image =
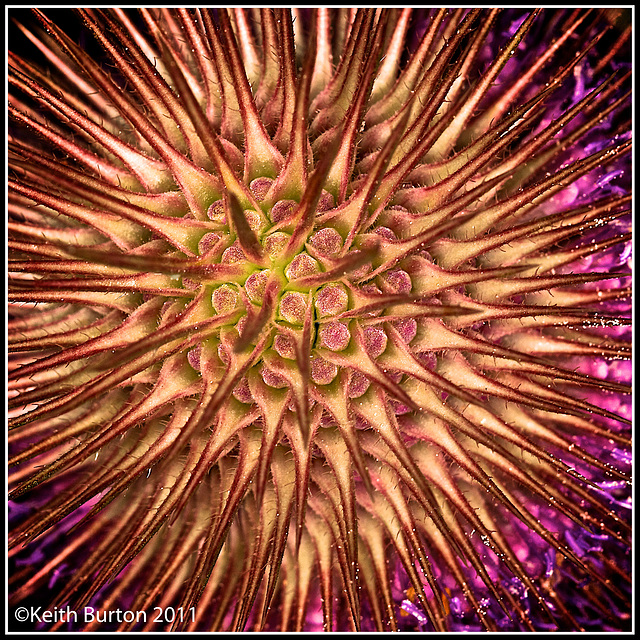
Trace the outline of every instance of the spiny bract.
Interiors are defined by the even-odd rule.
[[[334,630],[476,630],[620,629],[629,624],[629,471],[630,125],[629,12],[596,10],[226,9],[42,10],[11,25],[23,53],[10,53],[9,345],[12,555],[11,602],[78,611],[90,605],[110,618],[62,617],[29,626],[42,629]],[[146,623],[120,613],[147,612]],[[157,622],[153,607],[170,607]]]

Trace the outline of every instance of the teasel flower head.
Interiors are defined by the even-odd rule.
[[[9,57],[9,295],[10,589],[12,609],[37,603],[51,611],[133,612],[90,620],[69,615],[27,624],[38,630],[512,630],[621,630],[630,626],[630,101],[630,10],[596,9],[92,9],[15,12]]]

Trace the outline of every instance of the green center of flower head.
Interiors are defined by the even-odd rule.
[[[338,376],[340,356],[357,357],[354,339],[361,344],[369,356],[375,358],[383,353],[387,344],[387,336],[383,329],[372,325],[355,328],[357,304],[353,297],[376,293],[408,293],[411,289],[411,279],[405,271],[393,269],[358,287],[357,280],[371,273],[372,263],[358,264],[346,274],[344,267],[344,236],[330,225],[311,228],[302,236],[298,233],[301,204],[291,199],[268,200],[274,179],[263,177],[253,180],[249,187],[261,209],[242,209],[243,222],[237,222],[240,211],[231,212],[229,202],[217,200],[209,207],[208,218],[219,226],[218,232],[209,232],[199,242],[199,252],[222,270],[226,264],[230,269],[229,281],[212,286],[205,283],[206,297],[209,293],[213,315],[228,316],[221,328],[221,336],[231,327],[237,332],[237,341],[232,341],[234,350],[254,347],[268,334],[261,347],[260,358],[255,362],[265,384],[274,388],[287,388],[290,384],[289,373],[298,367],[305,344],[311,347],[308,356],[310,380],[317,385],[328,385]],[[351,371],[350,396],[356,397],[364,393],[370,384],[365,376]],[[314,218],[334,208],[334,197],[323,189],[314,208]],[[243,378],[234,391],[234,396],[245,403],[253,401]],[[222,364],[229,365],[230,342],[223,339],[217,349]],[[201,345],[189,352],[189,361],[196,370],[200,370]],[[201,285],[185,277],[183,284],[197,290]],[[365,315],[372,318],[380,315],[381,310],[372,310]],[[404,334],[413,334],[411,326],[404,326]]]

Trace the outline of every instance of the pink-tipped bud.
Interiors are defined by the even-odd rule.
[[[348,327],[344,323],[335,321],[322,325],[319,330],[319,337],[321,346],[333,351],[342,351],[348,347],[351,337]]]
[[[281,376],[273,371],[265,365],[263,364],[260,369],[260,374],[265,384],[273,388],[285,388],[289,386],[286,380]]]
[[[221,262],[224,264],[233,264],[241,262],[246,261],[246,257],[240,246],[239,242],[236,240],[233,244],[224,251],[221,257]]]
[[[267,270],[253,272],[246,281],[244,287],[249,299],[256,304],[261,304],[263,300],[266,285],[270,272]]]
[[[238,299],[239,299],[237,291],[231,285],[221,285],[223,286],[216,288],[212,294],[212,306],[218,314],[222,314],[227,313],[235,309],[238,304]]]
[[[299,205],[299,203],[293,200],[280,200],[275,203],[270,212],[269,216],[273,223],[277,223],[290,217],[294,211]]]
[[[220,241],[221,237],[220,235],[214,232],[209,232],[204,235],[200,240],[198,244],[198,254],[203,255],[207,253]]]
[[[281,318],[290,323],[299,325],[303,324],[306,313],[307,305],[307,298],[304,294],[297,292],[287,292],[281,297],[279,308],[279,313]]]
[[[263,233],[269,225],[268,221],[264,215],[256,211],[249,209],[244,210],[244,215],[251,230],[258,234]]]
[[[305,253],[301,253],[295,257],[285,270],[285,274],[289,281],[294,280],[307,276],[314,275],[320,271],[319,265],[316,260]]]
[[[254,400],[249,387],[248,381],[243,377],[236,385],[233,390],[232,393],[235,398],[242,403],[249,404],[253,402]]]
[[[356,281],[362,279],[373,270],[372,264],[370,262],[362,265],[356,269],[353,270],[350,277]]]
[[[283,232],[276,232],[264,238],[263,245],[266,252],[272,260],[276,260],[280,256],[290,240],[291,235]]]
[[[319,317],[323,318],[325,317],[334,316],[347,310],[349,303],[349,296],[344,286],[336,283],[332,283],[323,287],[316,295],[315,300],[315,304]]]
[[[338,367],[332,363],[319,356],[311,356],[310,362],[311,364],[311,377],[314,382],[319,385],[326,385],[331,383],[336,378],[338,371]]]
[[[189,363],[196,371],[200,372],[200,362],[202,347],[201,345],[197,345],[197,346],[187,352],[187,359]]]
[[[357,398],[363,395],[368,389],[371,383],[369,379],[363,374],[357,371],[354,371],[350,378],[348,386],[348,394],[350,398]]]
[[[367,352],[371,358],[377,358],[385,351],[388,339],[386,333],[381,328],[372,326],[364,328],[364,345]]]
[[[226,347],[221,343],[218,346],[218,357],[219,357],[221,361],[225,366],[229,364],[230,360],[230,357]]]
[[[335,205],[335,201],[333,195],[327,191],[323,189],[320,198],[316,207],[316,212],[319,213],[327,211],[332,209]]]
[[[273,346],[274,350],[283,358],[291,360],[295,360],[295,346],[293,340],[289,337],[281,334],[275,335]]]
[[[412,318],[404,318],[392,322],[393,325],[399,333],[405,343],[409,344],[414,339],[417,334],[417,321]]]
[[[309,241],[311,245],[319,254],[331,257],[337,256],[342,248],[344,242],[342,237],[334,228],[327,228],[321,229],[312,235]]]
[[[270,178],[266,177],[260,177],[255,179],[249,184],[249,188],[255,197],[258,202],[262,202],[265,198],[274,181]]]
[[[226,214],[224,208],[224,204],[223,200],[217,200],[209,206],[207,211],[207,215],[209,219],[217,223],[222,224],[226,224]]]
[[[199,289],[200,285],[201,284],[192,279],[187,277],[183,277],[182,280],[182,284],[185,289],[191,290],[193,291]]]
[[[389,293],[403,294],[408,293],[412,290],[412,283],[411,278],[406,271],[399,269],[393,269],[386,272],[380,279],[383,290]]]
[[[394,231],[387,227],[380,226],[375,229],[375,233],[385,239],[392,242],[398,239]]]

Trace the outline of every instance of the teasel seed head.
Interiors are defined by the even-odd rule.
[[[379,630],[471,631],[622,630],[630,627],[630,298],[631,294],[630,11],[610,9],[88,9],[15,13],[9,56],[9,284],[10,604],[148,612],[147,621],[56,619],[31,630]],[[154,606],[182,614],[152,623]]]

